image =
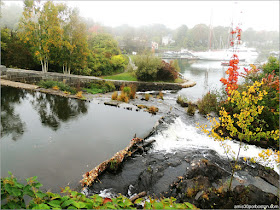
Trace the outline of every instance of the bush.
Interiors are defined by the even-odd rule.
[[[213,111],[217,113],[218,112],[218,108],[217,95],[209,92],[205,95],[204,95],[202,99],[197,102],[199,112],[204,115],[206,115]]]
[[[112,100],[117,100],[118,98],[118,92],[116,91],[114,92],[113,93],[111,97]]]
[[[116,89],[113,83],[112,82],[104,81],[96,81],[96,82],[88,84],[84,90],[89,93],[94,94],[101,93],[105,93],[114,91]]]
[[[162,61],[161,65],[158,70],[157,75],[157,80],[164,81],[172,81],[170,82],[176,81],[174,80],[178,78],[178,73],[175,68],[175,67],[168,63],[164,61]]]
[[[248,90],[248,87],[253,85],[256,81],[263,84],[258,88],[262,91],[266,91],[268,94],[264,95],[262,100],[258,102],[258,105],[263,106],[263,111],[259,117],[258,121],[263,122],[262,124],[267,126],[262,126],[263,131],[268,131],[271,129],[275,130],[279,128],[279,76],[272,71],[272,73],[266,74],[260,74],[258,69],[254,68],[256,67],[251,65],[252,69],[246,70],[245,79],[245,84],[239,86],[237,90],[241,93]],[[229,102],[225,102],[221,105],[225,108],[225,110],[232,114],[240,112],[233,103]],[[253,124],[256,125],[256,122]]]
[[[196,207],[188,202],[180,203],[176,203],[176,198],[164,198],[157,200],[150,198],[148,202],[141,198],[138,198],[133,204],[127,197],[120,195],[115,198],[103,198],[96,194],[93,195],[88,198],[82,193],[72,190],[68,187],[62,188],[61,193],[66,195],[65,196],[55,193],[49,192],[49,191],[45,193],[40,190],[40,187],[43,187],[41,183],[37,181],[37,176],[26,179],[27,183],[26,185],[19,183],[15,177],[9,172],[10,177],[1,178],[1,208],[4,209],[129,209],[136,208],[138,204],[143,203],[145,209],[165,208],[182,209],[192,209]]]
[[[146,93],[145,96],[145,100],[148,101],[149,101],[151,95]]]
[[[178,68],[178,65],[175,66],[172,62],[170,64],[151,54],[147,54],[143,55],[139,55],[134,57],[134,61],[136,66],[137,66],[136,74],[137,80],[142,81],[167,81],[174,82],[178,77],[178,72],[176,68]]]
[[[55,81],[49,80],[43,81],[45,80],[41,80],[38,84],[40,87],[45,88],[53,88],[57,90],[60,89],[58,90],[69,92],[72,94],[74,94],[78,91],[75,88],[71,87],[70,86],[65,84],[62,82]]]
[[[131,92],[129,96],[130,96],[130,99],[135,99],[136,98],[136,94],[137,86],[132,84],[130,85],[129,86],[131,90]]]
[[[151,107],[148,107],[147,111],[152,114],[156,114],[157,111],[158,113],[158,108],[154,106],[149,106]]]
[[[138,67],[136,71],[136,76],[139,81],[154,81],[157,79],[157,75],[158,69],[161,65],[161,59],[150,54],[146,54],[148,55],[139,55],[134,57],[134,61],[136,66]]]
[[[194,106],[191,102],[190,104],[189,102],[187,110],[187,114],[193,116],[195,113],[195,109],[196,111],[195,104]]]
[[[163,93],[160,91],[157,97],[159,99],[165,100],[163,98]]]
[[[170,61],[170,65],[175,68],[176,71],[179,72],[181,71],[179,64],[178,65],[178,60],[176,59],[177,60],[172,61],[174,60]]]
[[[122,91],[128,96],[130,96],[131,92],[131,88],[129,87],[123,87]]]
[[[182,96],[178,96],[176,102],[182,106],[183,107],[188,107],[188,103],[189,103],[187,98],[186,98]]]
[[[264,74],[269,74],[273,72],[274,70],[275,74],[276,72],[278,76],[279,72],[279,58],[278,58],[271,56],[268,58],[268,62],[264,64],[263,65],[262,67]]]
[[[120,101],[127,103],[129,102],[129,98],[127,94],[122,91],[120,95],[118,96],[117,100]]]

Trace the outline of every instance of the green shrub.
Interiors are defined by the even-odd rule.
[[[114,84],[112,82],[104,81],[98,81],[91,83],[86,86],[86,88],[82,89],[89,93],[94,94],[101,93],[105,93],[114,91],[116,89]]]
[[[187,110],[187,114],[193,116],[194,115],[196,110],[195,105],[194,106],[191,102],[190,104],[189,102]]]
[[[40,87],[45,88],[52,88],[56,86],[62,91],[66,91],[71,93],[76,95],[77,91],[75,88],[71,87],[68,85],[62,82],[55,81],[49,80],[43,81],[45,80],[41,80],[38,84]]]
[[[177,98],[176,102],[182,106],[183,107],[187,107],[189,102],[188,103],[188,99],[185,97],[179,95]]]
[[[138,55],[134,57],[134,60],[136,67],[137,65],[136,76],[139,81],[154,81],[157,79],[157,75],[158,69],[161,65],[161,59],[151,54],[148,54],[144,55]]]
[[[27,183],[26,185],[19,183],[15,177],[9,172],[10,177],[1,178],[1,208],[4,209],[82,209],[135,209],[137,204],[144,203],[144,209],[155,209],[159,208],[163,209],[167,208],[176,209],[192,209],[196,207],[188,202],[180,203],[176,203],[176,198],[163,198],[160,200],[150,198],[148,202],[139,197],[133,204],[127,197],[120,195],[115,198],[103,198],[96,194],[93,195],[88,198],[82,193],[77,192],[72,190],[68,187],[61,190],[61,193],[65,194],[65,196],[61,196],[60,194],[49,192],[43,193],[39,188],[43,185],[37,181],[37,177],[33,177],[26,179]],[[30,202],[27,204],[28,200]]]
[[[126,96],[130,96],[131,92],[131,88],[129,87],[124,87],[122,91],[126,94],[128,95]]]
[[[206,115],[213,111],[213,112],[217,112],[218,111],[218,107],[217,94],[211,93],[209,92],[205,95],[204,95],[202,99],[197,102],[199,112],[204,115]]]
[[[274,71],[278,76],[279,72],[279,58],[278,58],[271,56],[268,58],[268,62],[264,64],[263,65],[262,67],[264,74],[269,74],[273,72]]]

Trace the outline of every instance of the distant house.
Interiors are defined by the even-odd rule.
[[[170,33],[169,35],[162,37],[162,45],[166,45],[176,42],[172,39],[172,35]]]
[[[157,42],[152,41],[151,44],[152,49],[158,49],[159,45]]]

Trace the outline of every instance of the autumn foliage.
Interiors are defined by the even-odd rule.
[[[220,81],[225,85],[226,85],[226,91],[228,94],[229,96],[229,91],[232,90],[236,90],[238,87],[238,83],[237,85],[239,73],[238,72],[239,66],[238,68],[239,61],[238,56],[237,54],[233,54],[232,58],[229,62],[229,66],[230,66],[226,72],[226,73],[228,76],[228,78],[227,79],[223,78],[222,77]],[[233,48],[235,44],[239,44],[241,43],[241,32],[242,30],[238,27],[236,27],[236,29],[231,31],[232,38],[231,39],[230,44]]]

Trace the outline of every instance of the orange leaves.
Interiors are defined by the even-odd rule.
[[[231,66],[227,69],[226,74],[228,75],[228,79],[222,78],[220,80],[225,86],[226,84],[226,90],[228,94],[229,95],[230,95],[229,92],[230,90],[234,90],[238,88],[238,85],[237,85],[239,73],[238,72],[239,66],[238,68],[239,61],[238,56],[237,54],[233,54],[233,55],[230,61],[229,62],[229,66]],[[241,34],[242,30],[238,27],[237,26],[235,30],[232,29],[231,33],[232,37],[230,41],[230,45],[233,47],[235,43],[236,39],[238,42],[237,42],[239,45],[241,38]]]
[[[229,63],[230,67],[227,69],[226,74],[228,74],[228,79],[222,78],[220,80],[225,86],[226,84],[226,90],[229,95],[229,90],[234,90],[238,88],[238,85],[237,85],[239,73],[238,72],[239,67],[238,66],[239,60],[237,55],[235,53],[232,57],[232,58]]]
[[[108,198],[104,198],[103,203],[104,204],[109,203],[107,202],[112,202],[112,199]]]

